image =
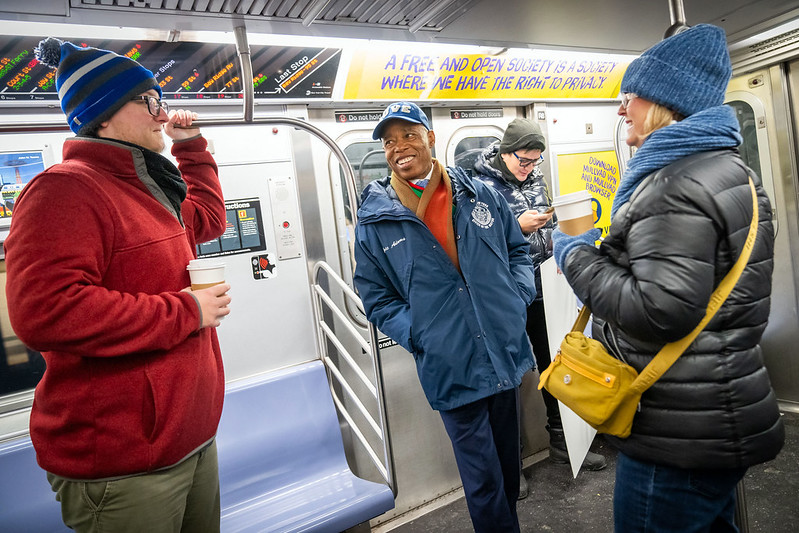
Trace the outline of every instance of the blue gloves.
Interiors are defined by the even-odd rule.
[[[563,271],[564,262],[568,254],[577,247],[586,245],[594,247],[596,241],[601,237],[601,229],[595,228],[576,236],[567,235],[559,229],[555,229],[551,235],[553,246],[553,253],[558,268]]]

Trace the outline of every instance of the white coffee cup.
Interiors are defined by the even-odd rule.
[[[589,230],[594,228],[594,216],[592,206],[592,197],[590,193],[585,190],[559,196],[554,198],[552,204],[558,219],[558,226],[561,231],[569,235],[579,235]]]
[[[225,264],[215,259],[195,259],[190,261],[186,268],[189,272],[192,290],[198,290],[208,288],[225,282]]]

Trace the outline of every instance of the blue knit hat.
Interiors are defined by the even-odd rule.
[[[621,84],[621,93],[633,93],[648,100],[662,105],[685,116],[689,116],[705,109],[723,104],[726,90],[732,71],[724,29],[708,24],[699,24],[666,39],[648,49],[628,66]]]
[[[56,85],[62,109],[66,115],[70,129],[76,133],[91,132],[102,122],[110,118],[113,114],[134,97],[153,88],[161,97],[162,92],[151,71],[145,68],[135,61],[111,51],[87,47],[78,47],[69,42],[63,42],[54,38],[48,38],[41,41],[35,51],[36,57],[40,62],[57,70]]]

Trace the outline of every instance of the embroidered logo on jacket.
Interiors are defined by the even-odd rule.
[[[488,206],[485,202],[478,201],[475,206],[472,212],[472,221],[478,226],[484,229],[490,228],[494,224],[494,219]]]
[[[406,240],[404,236],[403,238],[394,241],[391,245],[392,246],[385,246],[383,249],[384,252],[386,252],[391,248],[393,248]]]

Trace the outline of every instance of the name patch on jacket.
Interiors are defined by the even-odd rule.
[[[388,251],[389,249],[393,248],[399,244],[403,242],[407,239],[403,238],[393,241],[391,245],[383,247],[383,251],[384,253]]]
[[[472,221],[478,226],[484,229],[490,228],[494,224],[494,219],[488,206],[485,202],[478,201],[475,206],[472,212]]]

